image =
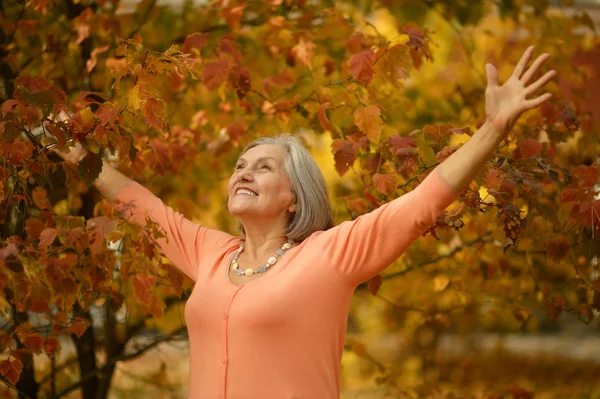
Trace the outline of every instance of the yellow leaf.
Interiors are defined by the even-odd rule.
[[[434,292],[440,292],[444,290],[448,285],[450,281],[448,276],[444,275],[439,275],[434,278],[433,284],[434,282]]]
[[[134,88],[129,91],[127,95],[128,103],[128,107],[133,111],[138,110],[140,107],[140,100],[139,85],[135,85]]]
[[[356,109],[353,115],[355,124],[361,131],[367,135],[372,142],[379,143],[382,127],[381,112],[378,106],[370,105],[366,107]]]

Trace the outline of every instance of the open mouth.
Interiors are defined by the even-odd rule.
[[[243,195],[258,196],[258,194],[248,189],[244,188],[241,188],[237,190],[235,194],[238,195]]]

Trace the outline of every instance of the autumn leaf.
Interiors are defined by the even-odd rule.
[[[52,243],[56,237],[58,232],[58,230],[54,228],[48,228],[44,230],[43,230],[40,235],[40,240],[38,246],[44,248],[42,247],[46,247]]]
[[[324,103],[319,106],[318,115],[319,121],[323,129],[330,132],[335,132],[334,128],[329,121],[325,112],[326,108],[331,104],[329,102],[325,102],[327,103]]]
[[[380,108],[374,105],[370,105],[355,110],[353,115],[355,124],[363,133],[367,135],[372,142],[378,143],[383,127],[381,117],[380,118],[381,112]]]
[[[38,333],[33,333],[25,337],[25,338],[23,342],[24,345],[33,352],[38,353],[42,351],[44,340],[43,336],[42,338]]]
[[[301,37],[298,43],[292,49],[292,53],[298,62],[299,62],[305,66],[310,70],[312,70],[312,66],[311,61],[313,57],[314,47],[315,49],[315,45],[311,40],[306,40]]]
[[[92,50],[90,59],[87,60],[86,65],[86,69],[88,73],[92,71],[96,65],[97,61],[97,55],[107,51],[109,49],[109,45],[106,45]]]
[[[91,323],[89,321],[79,317],[75,317],[70,323],[69,328],[68,326],[67,332],[74,334],[79,338],[83,335]]]
[[[37,186],[39,187],[34,188],[32,192],[32,198],[34,205],[43,210],[47,210],[52,209],[52,205],[51,204],[47,198],[46,190],[42,187]]]
[[[404,137],[396,135],[392,135],[388,140],[388,141],[391,146],[392,153],[397,156],[400,155],[415,153],[413,149],[417,147],[417,139],[410,137]]]
[[[42,223],[38,218],[30,218],[25,221],[25,230],[27,234],[27,241],[35,241],[39,239],[41,233],[45,227]]]
[[[167,116],[166,103],[161,99],[153,98],[149,98],[142,103],[141,110],[149,125],[150,126],[158,130],[163,130],[167,122]]]
[[[23,364],[21,360],[13,358],[9,358],[0,362],[0,375],[7,379],[11,384],[16,385],[23,368]]]
[[[292,85],[295,81],[291,74],[288,68],[278,75],[271,76],[262,80],[263,88],[264,86],[265,91],[270,91],[272,87],[284,88]]]
[[[375,173],[373,176],[373,184],[376,190],[382,194],[389,195],[393,194],[396,190],[396,174],[385,174]]]
[[[357,151],[354,147],[353,143],[347,140],[341,140],[339,139],[332,142],[332,149],[334,154],[335,166],[336,170],[340,176],[344,175],[354,163],[356,159],[357,155]]]
[[[153,295],[150,291],[156,280],[152,275],[137,274],[134,278],[133,282],[136,296],[139,301],[144,304],[149,304]]]
[[[201,33],[197,32],[187,36],[184,42],[183,49],[182,51],[185,53],[193,53],[199,55],[202,48],[207,44],[208,40],[208,35],[205,33]]]
[[[233,30],[237,29],[243,16],[243,12],[247,5],[228,7],[224,7],[220,10],[228,26]]]
[[[205,63],[202,76],[203,81],[208,90],[213,91],[220,87],[224,83],[227,78],[229,71],[230,62],[227,58],[223,58],[218,60],[212,61]]]
[[[380,274],[377,274],[376,276],[370,279],[369,279],[367,283],[369,292],[373,295],[377,295],[377,294],[382,283],[382,278]]]
[[[48,354],[52,354],[58,351],[61,347],[60,342],[57,337],[51,336],[44,340],[43,347],[44,352]]]
[[[88,152],[84,158],[78,163],[78,170],[80,175],[87,184],[89,185],[93,184],[98,177],[102,169],[102,158],[92,152]]]
[[[356,80],[365,84],[369,84],[372,80],[374,75],[373,63],[374,65],[375,56],[373,50],[369,50],[352,55],[349,60],[349,68],[352,75]]]
[[[33,151],[33,145],[29,142],[25,142],[18,140],[12,142],[4,141],[0,142],[0,156],[11,163],[15,167],[20,167],[24,164],[27,159],[31,158]]]
[[[388,48],[383,47],[378,52],[378,60],[375,69],[388,79],[393,85],[398,86],[401,80],[408,78],[412,69],[411,62],[411,57],[407,46],[403,45],[396,45]]]

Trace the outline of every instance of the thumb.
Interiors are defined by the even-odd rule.
[[[491,64],[487,63],[485,66],[487,78],[487,83],[489,87],[493,87],[498,86],[498,73],[495,67]]]

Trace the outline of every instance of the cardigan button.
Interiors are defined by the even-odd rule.
[[[225,364],[227,363],[227,360],[224,356],[222,359],[222,363]]]

